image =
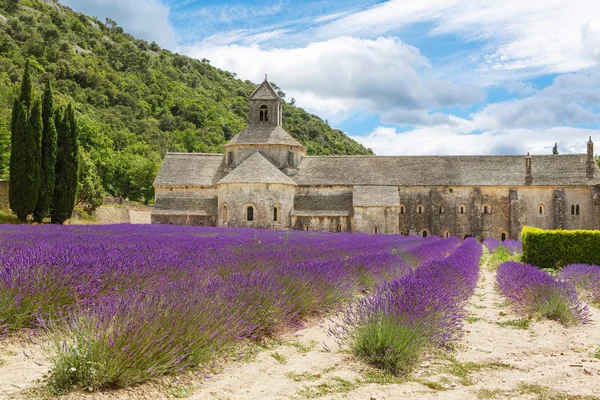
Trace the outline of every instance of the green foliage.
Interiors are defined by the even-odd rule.
[[[37,203],[34,212],[34,220],[41,223],[47,214],[51,203],[55,185],[55,172],[57,149],[57,133],[54,121],[54,107],[53,94],[50,82],[48,81],[43,97],[42,116],[43,127],[41,149],[40,190],[39,188]]]
[[[78,184],[78,165],[79,161],[78,152],[78,136],[77,125],[74,114],[74,109],[70,103],[64,112],[59,112],[55,120],[58,135],[57,142],[57,155],[55,172],[56,176],[55,188],[53,196],[51,215],[51,219],[52,223],[62,224],[67,219],[71,216],[75,203]]]
[[[148,202],[152,199],[151,183],[166,151],[207,152],[223,152],[223,145],[245,127],[248,111],[248,97],[255,87],[254,83],[237,79],[234,74],[212,67],[208,60],[197,60],[170,52],[124,33],[115,21],[108,20],[104,23],[94,18],[79,14],[61,5],[47,5],[39,0],[29,0],[26,7],[16,7],[3,13],[8,19],[0,24],[0,114],[11,111],[13,98],[25,64],[29,60],[32,74],[30,82],[33,87],[41,86],[36,76],[46,75],[53,83],[57,104],[73,103],[81,123],[80,144],[95,165],[104,190],[110,194]],[[291,104],[284,104],[284,129],[306,146],[310,155],[347,154],[369,154],[373,153],[349,138],[343,132],[333,129],[324,121]],[[2,129],[0,125],[0,146],[2,146]],[[7,4],[7,0],[0,0],[0,4]],[[3,167],[0,158],[0,174]]]
[[[543,268],[559,269],[566,265],[573,264],[591,264],[600,265],[600,231],[580,230],[546,230],[530,227],[524,227],[522,235],[523,251],[523,262]]]
[[[42,127],[41,106],[39,100],[35,100],[30,110],[33,95],[29,70],[29,62],[25,68],[19,99],[15,99],[11,121],[11,147],[10,170],[9,201],[11,209],[15,212],[20,221],[25,221],[28,215],[34,211],[37,201],[40,180],[41,144]]]
[[[555,143],[552,150],[552,154],[557,155],[559,154],[558,147],[557,143],[555,141]]]
[[[383,317],[373,322],[360,327],[351,346],[353,353],[364,359],[388,373],[395,375],[400,375],[408,373],[413,367],[417,365],[425,343],[422,333],[416,328],[399,324]]]
[[[76,205],[83,205],[87,211],[93,211],[103,203],[104,193],[101,180],[97,172],[96,167],[89,156],[86,151],[80,148],[78,156],[79,158],[79,169]]]

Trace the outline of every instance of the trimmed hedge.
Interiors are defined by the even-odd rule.
[[[530,227],[524,227],[522,234],[523,256],[523,262],[534,265],[541,268],[550,268],[559,269],[566,265],[573,264],[589,264],[600,265],[600,231],[596,230],[546,230]]]

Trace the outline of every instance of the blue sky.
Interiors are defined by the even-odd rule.
[[[74,9],[100,18],[111,17],[130,33],[192,57],[209,59],[214,66],[237,73],[240,78],[260,82],[265,73],[302,107],[320,116],[379,154],[483,154],[516,153],[548,154],[556,141],[562,153],[585,152],[585,143],[590,135],[600,143],[600,5],[597,0],[398,0],[378,1],[356,0],[334,1],[319,0],[301,1],[251,0],[207,1],[185,0],[60,0]]]

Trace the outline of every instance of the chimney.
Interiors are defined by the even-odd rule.
[[[593,179],[594,177],[594,173],[596,165],[595,164],[595,159],[594,155],[593,144],[591,136],[590,135],[587,145],[587,154],[586,171],[586,175],[587,179]]]
[[[525,159],[526,174],[525,181],[525,185],[531,185],[532,183],[532,178],[531,157],[528,151],[526,158]]]

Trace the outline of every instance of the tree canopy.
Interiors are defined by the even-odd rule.
[[[103,22],[47,0],[21,0],[19,6],[8,0],[0,1],[0,34],[0,119],[10,120],[14,99],[18,94],[26,60],[31,64],[31,84],[39,93],[43,93],[46,80],[52,84],[56,106],[73,103],[79,130],[79,144],[85,155],[85,173],[98,174],[87,182],[101,182],[102,190],[109,194],[148,201],[152,196],[152,182],[166,151],[193,152],[224,152],[223,145],[246,126],[249,94],[257,87],[253,82],[237,79],[235,74],[212,67],[208,59],[198,60],[162,49],[158,45],[134,38],[118,26],[118,21],[108,20]],[[373,154],[365,148],[319,118],[287,102],[284,107],[284,128],[307,148],[309,155]],[[0,124],[0,147],[6,147],[8,124]],[[7,156],[0,158],[0,173],[6,172]],[[282,98],[286,95],[279,89]]]

